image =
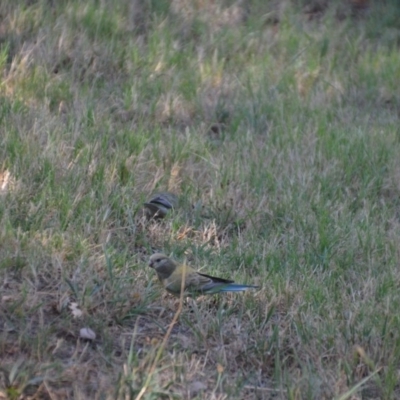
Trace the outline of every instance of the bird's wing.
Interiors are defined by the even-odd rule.
[[[196,277],[197,273],[194,269],[187,265],[177,265],[174,271],[168,278],[164,280],[164,285],[165,289],[175,294],[179,294],[181,289],[182,278],[185,277],[184,289],[193,290],[194,286],[198,285],[198,281],[196,281]]]
[[[231,284],[234,281],[221,278],[210,276],[205,274],[199,273],[195,270],[189,266],[185,265],[179,265],[171,275],[168,279],[164,280],[164,285],[165,289],[175,294],[179,294],[181,289],[181,285],[182,277],[185,276],[185,282],[184,287],[185,291],[196,293],[205,293],[211,290]]]
[[[198,291],[199,290],[203,290],[203,287],[212,284],[212,278],[206,275],[201,274],[194,271],[192,271],[192,272],[186,275],[185,284],[185,288],[189,290],[194,290]]]
[[[228,280],[223,278],[215,277],[200,273],[197,274],[210,279],[215,283],[219,283],[224,284],[234,283],[234,281],[232,280]]]
[[[216,288],[220,288],[231,284],[234,281],[211,276],[197,272],[188,276],[186,280],[186,287],[189,291],[191,290],[195,292],[206,293],[216,289]]]
[[[174,207],[175,199],[173,195],[171,194],[158,194],[151,198],[149,202],[154,204],[163,206],[169,209],[173,208]]]

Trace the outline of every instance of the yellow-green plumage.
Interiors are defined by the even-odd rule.
[[[189,295],[212,294],[214,293],[243,291],[252,288],[257,288],[257,286],[236,284],[234,281],[221,278],[214,277],[204,274],[198,272],[191,267],[187,265],[178,264],[162,253],[158,253],[150,256],[149,266],[155,270],[160,281],[168,292],[176,296],[180,295],[182,284],[182,279],[184,279],[184,290]]]

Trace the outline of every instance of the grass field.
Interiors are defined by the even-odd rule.
[[[0,399],[353,399],[400,399],[400,8],[396,1],[331,1],[103,0],[1,0],[0,13]],[[151,253],[161,251],[181,262],[186,262],[209,274],[261,286],[261,290],[199,298],[183,303],[163,291],[147,263]],[[145,220],[142,204],[153,192],[168,190],[180,196],[182,205],[161,221]],[[95,340],[85,340],[80,336],[95,333]]]

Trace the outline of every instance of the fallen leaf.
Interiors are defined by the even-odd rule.
[[[90,340],[94,340],[96,339],[96,335],[94,331],[89,328],[81,328],[80,331],[80,338]]]
[[[83,314],[83,313],[79,308],[77,303],[75,302],[74,302],[69,305],[69,307],[70,309],[74,318],[78,318],[82,316]]]

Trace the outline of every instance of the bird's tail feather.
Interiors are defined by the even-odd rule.
[[[258,289],[259,287],[260,286],[249,285],[237,284],[233,283],[231,284],[225,285],[223,286],[215,287],[214,290],[206,291],[209,293],[214,293],[233,292],[237,292],[244,291],[248,289]]]

